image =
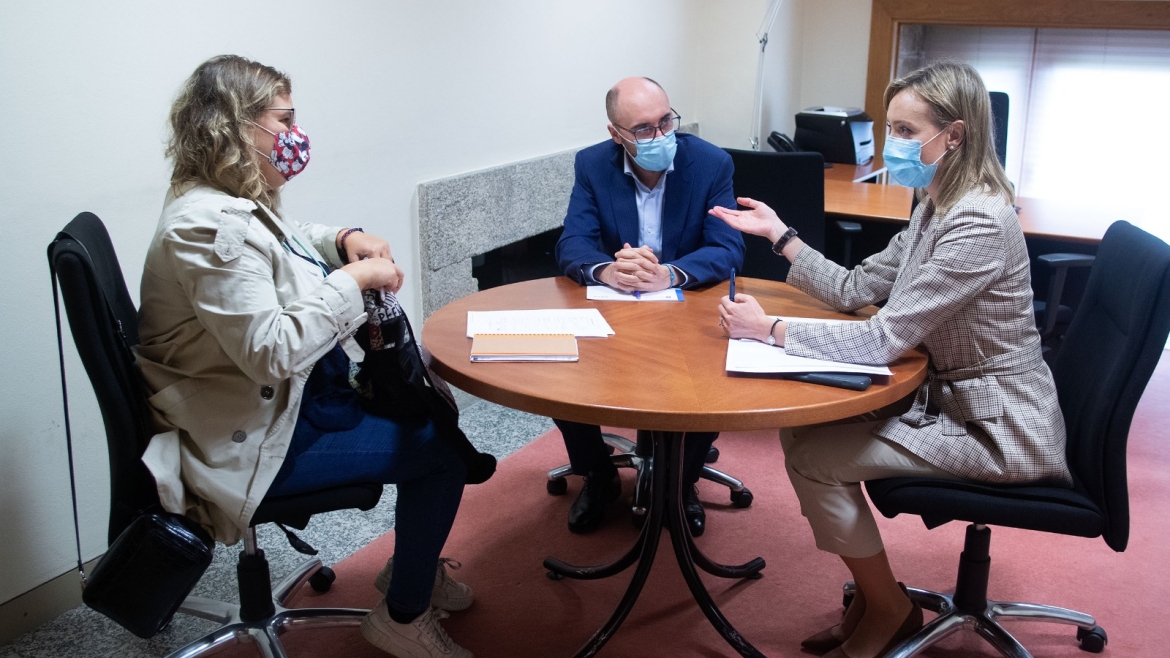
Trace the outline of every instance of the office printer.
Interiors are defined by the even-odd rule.
[[[825,161],[846,164],[866,164],[874,158],[873,121],[865,112],[857,108],[850,108],[825,106],[808,108],[796,115],[795,143],[802,150],[820,152]]]

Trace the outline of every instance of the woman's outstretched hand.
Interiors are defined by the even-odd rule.
[[[709,210],[710,214],[724,221],[734,228],[743,232],[764,237],[774,244],[788,228],[774,211],[764,203],[745,197],[741,197],[736,199],[738,204],[747,208],[747,210],[731,209],[717,206]]]

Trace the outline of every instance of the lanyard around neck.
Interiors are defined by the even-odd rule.
[[[289,242],[286,236],[281,242],[285,249],[295,256],[319,267],[326,278],[330,273],[328,265],[312,257],[309,251],[299,240],[294,234],[291,239],[306,253],[298,253]]]

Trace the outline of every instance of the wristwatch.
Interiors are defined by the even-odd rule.
[[[781,322],[781,318],[777,318],[772,324],[768,336],[764,342],[770,346],[776,346],[776,339],[773,333],[776,325]]]
[[[797,236],[798,234],[795,228],[790,226],[772,246],[773,253],[777,255],[782,255],[782,250],[787,243],[793,238]]]

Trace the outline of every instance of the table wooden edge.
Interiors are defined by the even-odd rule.
[[[838,420],[866,413],[895,402],[912,393],[926,377],[927,357],[919,350],[913,350],[889,366],[893,373],[884,383],[875,383],[866,391],[860,392],[794,381],[783,381],[784,387],[813,387],[823,399],[819,403],[794,406],[779,405],[768,407],[719,411],[699,409],[689,413],[676,410],[662,411],[603,405],[584,405],[532,392],[519,391],[479,379],[470,374],[470,339],[466,339],[468,351],[461,356],[450,356],[450,350],[435,350],[428,341],[433,335],[427,329],[432,322],[452,320],[444,316],[453,313],[466,317],[466,296],[435,312],[424,326],[422,342],[431,356],[430,364],[433,370],[450,384],[472,395],[500,405],[541,416],[609,426],[670,431],[743,431],[807,425]],[[541,368],[545,364],[524,364]],[[448,352],[446,361],[441,355]]]

